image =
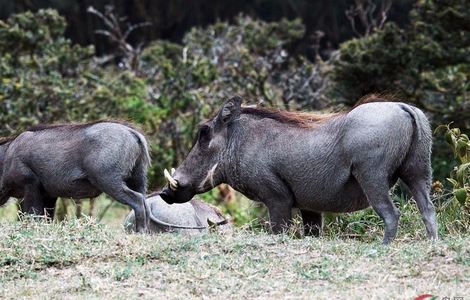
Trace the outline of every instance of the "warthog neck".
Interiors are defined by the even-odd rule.
[[[246,129],[242,126],[238,125],[239,126],[232,126],[229,130],[229,135],[230,137],[227,144],[227,147],[222,156],[220,162],[220,171],[221,183],[226,183],[232,185],[237,182],[240,182],[240,169],[241,157],[240,152],[243,148],[243,137],[248,133]]]

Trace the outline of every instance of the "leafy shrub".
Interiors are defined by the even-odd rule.
[[[229,97],[235,94],[239,94],[250,101],[264,102],[265,105],[294,109],[305,108],[323,108],[329,102],[326,91],[329,82],[325,75],[329,69],[319,60],[317,64],[313,64],[302,57],[294,57],[288,52],[289,47],[303,36],[305,30],[303,25],[299,19],[290,21],[284,19],[275,23],[268,23],[246,17],[239,16],[233,25],[226,23],[218,23],[205,29],[194,29],[185,36],[184,41],[188,54],[207,59],[216,72],[216,76],[211,84],[211,93],[207,96],[217,99]]]
[[[470,37],[469,33],[470,15],[470,2],[459,0],[433,0],[431,1],[419,1],[411,13],[411,24],[403,30],[393,23],[387,23],[382,30],[377,30],[372,34],[363,38],[350,40],[341,45],[339,59],[333,62],[335,86],[339,97],[350,104],[366,93],[383,92],[395,93],[433,114],[435,124],[453,121],[460,126],[470,127],[470,108],[469,104],[470,78]]]
[[[67,120],[80,118],[87,103],[84,103],[85,93],[90,87],[87,77],[87,63],[93,52],[93,47],[83,47],[72,45],[69,40],[64,39],[62,35],[65,28],[65,20],[52,10],[40,10],[35,14],[28,12],[10,17],[7,21],[0,24],[0,39],[5,42],[0,43],[0,93],[1,97],[0,110],[0,122],[6,125],[0,129],[3,135],[15,133],[32,124],[52,122],[60,119]]]
[[[454,168],[450,174],[450,178],[446,178],[452,185],[454,198],[465,208],[470,211],[470,141],[468,136],[461,132],[459,128],[451,128],[450,125],[441,125],[435,131],[438,132],[443,131],[446,140],[453,152],[458,164]]]

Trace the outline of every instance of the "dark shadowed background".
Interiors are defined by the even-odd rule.
[[[94,30],[102,26],[98,19],[86,12],[90,5],[103,12],[105,5],[114,5],[118,16],[126,16],[128,22],[134,24],[144,22],[150,22],[151,26],[140,29],[138,34],[131,37],[133,43],[147,42],[158,39],[163,39],[175,42],[180,42],[187,31],[196,26],[203,27],[218,21],[233,21],[236,16],[242,14],[270,22],[286,18],[291,19],[300,18],[305,26],[305,35],[291,46],[294,53],[306,55],[313,60],[313,52],[311,48],[316,31],[323,31],[324,37],[321,41],[321,46],[323,50],[337,49],[340,43],[355,36],[345,12],[355,4],[355,0],[341,0],[337,1],[323,0],[242,0],[235,1],[217,0],[123,0],[24,0],[0,0],[0,18],[5,19],[10,15],[28,10],[35,11],[42,8],[53,8],[58,10],[60,14],[66,18],[68,24],[65,35],[74,42],[83,45],[94,44],[98,54],[106,53],[112,46],[105,40],[94,34]],[[409,12],[414,1],[410,0],[396,0],[388,12],[388,20],[396,22],[399,26],[403,26],[409,22]]]

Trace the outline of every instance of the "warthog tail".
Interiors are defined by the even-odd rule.
[[[400,107],[405,111],[412,117],[414,124],[415,128],[414,133],[416,135],[416,139],[419,143],[423,137],[431,135],[431,131],[428,120],[427,119],[425,115],[419,110],[412,106],[404,104],[401,104]]]
[[[148,145],[146,138],[139,132],[131,128],[131,131],[138,140],[142,148],[142,152],[139,158],[139,161],[144,169],[146,171],[148,167],[151,163],[151,160],[149,152]]]

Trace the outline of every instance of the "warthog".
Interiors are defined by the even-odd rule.
[[[218,209],[200,200],[194,199],[186,203],[180,204],[170,205],[163,201],[159,195],[157,193],[147,196],[146,200],[148,209],[148,214],[150,221],[148,227],[148,232],[171,232],[175,231],[190,234],[205,232],[212,226],[217,226],[217,230],[226,231],[230,230],[231,226]],[[125,219],[124,224],[126,231],[135,231],[135,214],[131,211]]]
[[[4,138],[0,143],[0,206],[6,203],[9,197],[22,198],[21,207],[23,211],[32,214],[44,214],[53,219],[55,203],[58,197],[66,197],[78,199],[95,197],[104,192],[121,203],[129,205],[136,213],[138,231],[143,231],[146,227],[146,213],[144,200],[146,192],[146,174],[150,159],[146,139],[141,133],[126,124],[117,122],[98,121],[93,123],[36,126],[14,137]]]
[[[280,232],[291,220],[291,209],[295,207],[300,209],[307,234],[318,234],[322,224],[321,212],[352,212],[372,206],[385,223],[384,243],[389,243],[396,236],[399,217],[399,211],[390,199],[389,190],[400,177],[410,189],[421,213],[430,238],[437,239],[435,211],[429,197],[431,178],[430,160],[432,137],[429,124],[424,114],[417,108],[403,103],[389,102],[373,102],[381,99],[368,99],[369,103],[360,104],[348,112],[328,115],[320,115],[247,107],[241,107],[241,98],[235,97],[225,103],[216,116],[201,125],[197,135],[197,140],[186,158],[173,175],[164,172],[170,186],[162,191],[161,197],[169,203],[179,203],[189,201],[195,194],[206,192],[221,183],[227,183],[251,199],[262,202],[267,206],[273,231]]]

